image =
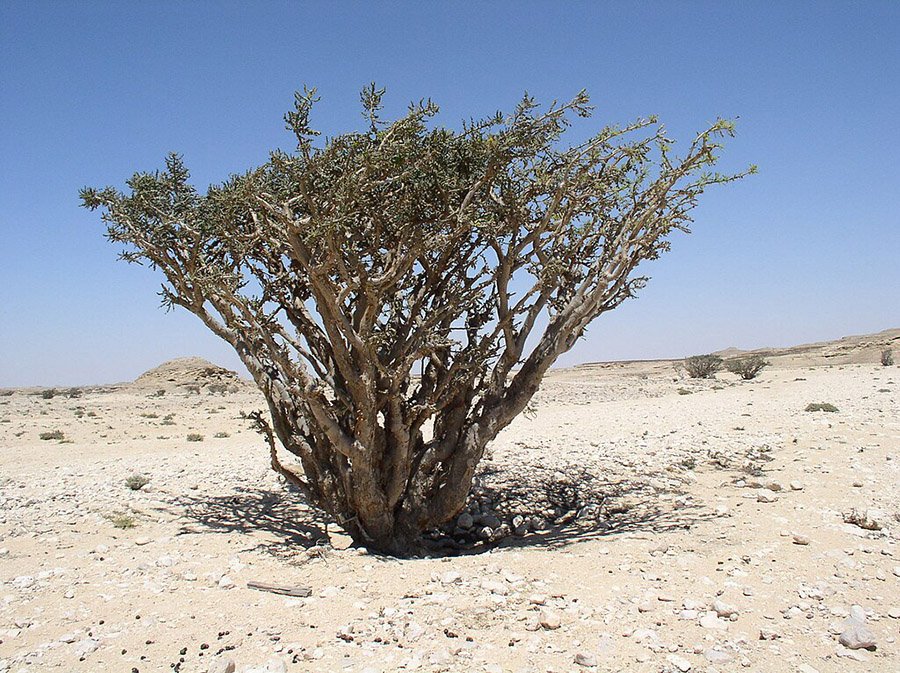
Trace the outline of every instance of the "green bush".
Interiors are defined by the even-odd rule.
[[[65,438],[63,432],[57,430],[39,433],[39,438],[42,440],[62,440]]]
[[[756,355],[730,360],[724,364],[728,371],[739,376],[744,380],[751,380],[755,378],[762,369],[770,364],[762,356]]]
[[[133,474],[126,479],[126,486],[132,490],[139,490],[149,483],[149,479],[143,475],[137,474]]]
[[[690,378],[712,378],[716,372],[721,369],[723,361],[721,357],[714,355],[708,354],[694,356],[687,358],[684,362],[684,367]]]
[[[129,515],[119,513],[121,514],[114,514],[107,517],[108,520],[112,523],[114,527],[121,529],[130,529],[136,527],[137,524],[135,518]]]

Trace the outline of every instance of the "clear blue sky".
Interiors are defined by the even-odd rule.
[[[323,98],[314,120],[328,135],[362,127],[357,92],[372,79],[388,88],[387,113],[401,113],[408,101],[430,96],[442,106],[441,122],[458,127],[460,119],[512,108],[525,89],[544,102],[588,88],[598,109],[595,117],[576,132],[655,113],[683,140],[718,116],[739,117],[738,136],[726,150],[726,170],[758,163],[760,174],[706,194],[691,236],[677,236],[671,254],[646,268],[653,280],[638,299],[599,319],[564,362],[627,358],[676,357],[732,346],[786,345],[900,326],[900,168],[896,140],[900,92],[900,2],[784,2],[512,3],[49,2],[1,0],[0,5],[0,386],[80,384],[126,380],[170,357],[197,354],[236,368],[238,359],[187,312],[164,313],[158,306],[159,279],[148,270],[118,262],[96,215],[78,208],[79,186],[121,185],[134,170],[159,168],[166,151],[182,152],[200,187],[265,161],[270,148],[292,146],[280,120],[298,86],[316,85]]]

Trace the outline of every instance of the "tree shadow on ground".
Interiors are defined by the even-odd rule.
[[[197,523],[204,529],[216,533],[237,533],[249,536],[256,543],[252,549],[266,551],[278,556],[291,556],[299,550],[307,550],[329,544],[326,529],[327,520],[322,513],[308,506],[304,500],[303,495],[288,485],[276,491],[243,487],[228,495],[203,497],[186,495],[178,496],[169,501],[169,505],[175,510],[182,520],[182,527],[178,534],[198,533]]]
[[[578,465],[550,468],[534,465],[502,466],[487,465],[481,470],[470,497],[469,508],[477,522],[494,515],[507,529],[485,540],[481,537],[483,525],[478,524],[465,532],[452,524],[423,537],[429,555],[479,554],[497,547],[533,547],[556,548],[576,542],[629,533],[657,534],[675,530],[683,530],[712,517],[713,513],[694,502],[675,486],[660,487],[659,482],[673,483],[678,480],[651,479],[649,475],[617,479],[600,478],[589,468]],[[252,548],[284,558],[294,558],[298,552],[329,545],[326,516],[308,505],[298,491],[286,485],[275,491],[244,487],[229,495],[210,497],[178,496],[169,502],[184,522],[181,533],[198,532],[195,523],[212,532],[248,534],[257,544]],[[515,522],[539,522],[523,535],[514,535]]]
[[[499,546],[520,548],[533,547],[557,548],[576,542],[630,533],[656,534],[687,529],[716,515],[688,498],[683,490],[673,485],[661,486],[653,483],[650,475],[627,478],[601,478],[590,468],[579,465],[551,468],[538,465],[487,467],[480,472],[470,503],[470,511],[488,511],[512,529],[514,522],[540,520],[539,528],[524,535],[505,535],[500,539],[479,540],[478,528],[456,540],[460,543],[452,553],[479,553]],[[457,530],[449,534],[455,538],[459,538]]]

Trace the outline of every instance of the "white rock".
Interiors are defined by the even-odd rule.
[[[547,630],[555,630],[560,628],[561,624],[561,619],[558,613],[548,608],[543,608],[540,610],[539,623],[541,627]]]
[[[732,660],[733,656],[728,653],[720,650],[709,649],[704,652],[704,656],[706,660],[713,664],[719,664],[726,663]]]
[[[579,652],[575,656],[574,660],[576,664],[585,667],[595,667],[598,665],[596,656],[592,654]]]
[[[850,650],[865,649],[872,649],[876,647],[876,641],[874,633],[863,623],[851,617],[847,620],[845,620],[844,627],[839,637],[839,642]]]
[[[77,657],[82,657],[97,650],[100,644],[98,640],[91,638],[87,638],[78,642],[75,646],[75,653]]]
[[[803,490],[804,486],[802,482],[794,480],[790,481],[789,485],[791,489],[791,490],[798,491]]]
[[[680,671],[684,673],[692,669],[692,664],[687,660],[680,656],[673,654],[667,655],[667,661],[674,666]]]
[[[710,611],[703,614],[700,618],[699,623],[702,628],[710,629],[723,630],[727,628],[727,624],[719,619],[718,615],[714,611]]]
[[[459,582],[461,579],[461,575],[458,571],[452,570],[442,574],[439,581],[443,584],[451,584]]]
[[[227,575],[222,575],[219,580],[217,584],[220,589],[231,589],[235,587],[235,584],[231,578]]]
[[[737,614],[738,611],[733,607],[718,599],[712,602],[711,608],[716,614],[719,617],[726,618]]]
[[[219,658],[210,665],[206,673],[234,673],[236,666],[234,660],[229,658]]]
[[[849,613],[850,618],[858,622],[862,623],[866,621],[866,614],[864,609],[859,605],[855,604],[851,606]]]

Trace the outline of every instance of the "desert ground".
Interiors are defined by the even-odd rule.
[[[349,673],[403,671],[529,672],[608,671],[796,671],[805,672],[900,671],[900,368],[880,365],[879,352],[890,345],[900,360],[900,328],[879,333],[764,353],[772,364],[751,382],[723,372],[711,380],[689,379],[669,361],[594,364],[555,371],[545,380],[531,413],[520,417],[495,441],[455,535],[476,541],[470,550],[440,557],[400,560],[367,554],[312,511],[270,469],[267,447],[242,414],[264,407],[260,394],[236,376],[196,359],[173,361],[128,384],[0,391],[0,673],[51,671],[193,672],[336,671]],[[247,587],[254,582],[310,588],[310,596],[287,596]],[[837,411],[806,411],[810,403],[830,403]]]

